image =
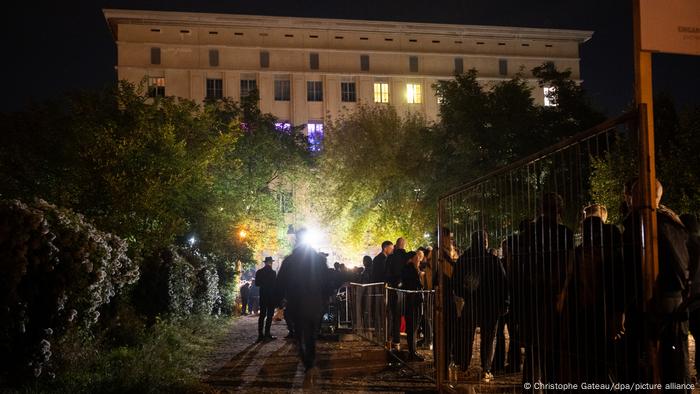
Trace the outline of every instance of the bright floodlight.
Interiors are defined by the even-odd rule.
[[[193,236],[191,236],[188,241],[191,247],[196,243],[196,238]]]
[[[320,247],[324,237],[322,232],[317,229],[313,228],[308,228],[302,235],[301,243],[302,243],[316,249]]]

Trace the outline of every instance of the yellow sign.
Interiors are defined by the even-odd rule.
[[[700,0],[639,0],[640,8],[641,36],[641,49],[645,51],[695,55],[700,55]]]

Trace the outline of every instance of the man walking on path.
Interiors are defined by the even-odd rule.
[[[260,312],[258,320],[258,342],[265,340],[272,340],[277,339],[270,334],[273,315],[275,308],[275,289],[276,273],[272,268],[273,258],[268,256],[264,261],[264,267],[257,271],[255,277],[255,285],[260,288]],[[263,335],[263,326],[265,330]]]
[[[287,300],[287,309],[293,322],[299,353],[306,371],[305,386],[311,386],[319,371],[315,366],[315,345],[320,326],[321,319],[329,293],[330,276],[325,257],[304,242],[305,230],[301,229],[296,233],[297,243],[292,253],[283,260],[277,280],[277,289],[279,297]]]

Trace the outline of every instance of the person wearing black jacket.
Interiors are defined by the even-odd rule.
[[[422,357],[416,353],[416,336],[421,318],[421,311],[422,295],[418,293],[405,292],[404,297],[404,314],[406,322],[406,329],[408,345],[409,361],[423,361]],[[418,269],[420,255],[413,251],[406,254],[407,261],[401,272],[401,277],[400,288],[404,290],[415,291],[422,290],[419,268]]]
[[[526,351],[523,376],[525,382],[555,382],[564,381],[569,363],[561,361],[565,354],[562,348],[566,340],[566,330],[564,324],[564,301],[568,298],[566,294],[567,282],[567,273],[573,265],[575,257],[574,232],[562,223],[563,199],[556,193],[549,192],[543,194],[539,202],[539,215],[519,238],[521,254],[518,265],[523,276],[520,284],[526,290],[520,297],[519,303],[522,308],[522,336]]]
[[[247,315],[249,311],[248,302],[250,283],[246,281],[244,285],[240,287],[241,311],[242,316],[243,315]]]
[[[373,259],[369,256],[364,256],[363,259],[363,268],[364,268],[359,276],[360,283],[365,284],[371,283],[370,280]]]
[[[508,305],[506,274],[501,261],[494,255],[488,251],[488,236],[485,230],[479,230],[471,234],[471,245],[458,260],[455,266],[455,294],[464,300],[464,307],[458,321],[457,350],[457,360],[461,366],[462,370],[467,371],[472,356],[473,342],[476,326],[480,327],[480,353],[483,382],[490,382],[493,377],[491,371],[496,345],[496,336],[499,318],[506,312]]]
[[[393,253],[394,247],[393,243],[387,240],[382,243],[382,251],[374,258],[371,267],[370,283],[375,283],[384,282],[385,278],[386,262],[388,257]]]
[[[385,276],[384,280],[390,288],[398,288],[401,278],[401,273],[407,261],[407,253],[405,249],[406,242],[404,238],[399,238],[396,242],[394,252],[387,258]],[[400,336],[401,314],[400,306],[398,300],[398,293],[394,290],[389,290],[388,307],[390,315],[390,332],[392,340],[393,349],[400,350]]]
[[[276,304],[275,299],[275,287],[276,273],[272,268],[273,258],[268,256],[264,261],[264,267],[257,271],[255,277],[255,286],[260,287],[260,312],[258,320],[258,342],[265,340],[272,340],[277,339],[270,334],[272,320]],[[264,326],[264,335],[263,333]]]
[[[658,269],[653,296],[649,302],[654,312],[643,313],[641,308],[644,301],[641,275],[642,261],[640,252],[642,243],[640,213],[645,204],[641,198],[639,185],[635,182],[630,186],[629,193],[631,210],[624,222],[624,247],[626,272],[636,272],[627,308],[625,322],[625,335],[629,344],[627,348],[627,366],[622,372],[626,379],[639,381],[651,375],[654,371],[639,368],[640,360],[647,366],[652,364],[645,360],[645,350],[651,343],[658,348],[658,363],[661,382],[665,387],[667,383],[690,384],[688,344],[688,314],[684,301],[687,300],[690,262],[691,257],[688,246],[689,234],[679,217],[671,210],[660,204],[663,190],[661,184],[657,181],[657,193],[655,202],[657,222]],[[639,328],[645,325],[650,328],[651,332],[644,342],[645,337]],[[692,390],[681,390],[678,392],[689,392]]]
[[[305,386],[312,385],[315,378],[318,374],[318,370],[315,366],[315,345],[320,326],[321,318],[329,296],[332,292],[332,285],[325,255],[316,251],[310,246],[302,242],[305,230],[301,229],[296,234],[298,241],[296,246],[292,253],[283,260],[277,280],[278,299],[287,299],[287,310],[293,323],[299,354],[306,370]]]

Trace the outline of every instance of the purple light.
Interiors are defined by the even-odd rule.
[[[287,122],[276,122],[275,125],[276,129],[280,131],[289,132],[291,131],[291,123]]]
[[[310,146],[310,150],[313,152],[319,152],[322,147],[323,138],[324,138],[323,124],[319,123],[308,123],[307,126],[308,135],[308,139]]]

